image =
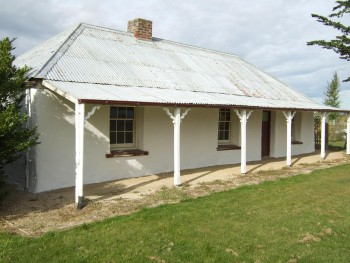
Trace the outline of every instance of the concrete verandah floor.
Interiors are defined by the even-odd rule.
[[[163,187],[173,187],[173,173],[171,172],[153,175],[119,180],[110,182],[86,185],[84,187],[85,197],[90,200],[108,200],[118,198],[136,199],[159,190]],[[228,180],[233,179],[239,176],[245,176],[240,174],[240,164],[236,164],[232,165],[223,165],[200,168],[195,169],[181,170],[181,185],[195,186],[201,183],[206,183],[218,180]],[[268,158],[260,161],[248,162],[247,165],[247,175],[260,171],[275,170],[281,169],[286,167],[286,159],[285,158]],[[313,153],[300,155],[292,156],[292,168],[297,166],[300,164],[310,164],[320,162],[321,160],[319,151]],[[344,158],[345,154],[342,152],[328,152],[324,161],[329,161]]]

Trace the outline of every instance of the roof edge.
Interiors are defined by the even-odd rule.
[[[183,107],[206,108],[220,108],[241,109],[270,110],[283,110],[296,111],[327,112],[331,112],[350,113],[350,110],[336,109],[321,109],[313,108],[315,109],[299,108],[291,108],[269,107],[250,106],[242,105],[235,105],[213,104],[205,104],[183,103],[169,103],[163,102],[159,103],[155,102],[148,102],[128,101],[106,100],[84,99],[77,99],[78,104],[91,104],[112,105],[116,105],[118,104],[134,106],[151,106],[170,107],[168,106],[175,107]]]
[[[67,50],[75,40],[81,33],[86,27],[86,24],[82,23],[79,23],[69,36],[67,38],[47,61],[37,72],[35,76],[31,77],[34,78],[44,79],[46,75],[61,57]]]

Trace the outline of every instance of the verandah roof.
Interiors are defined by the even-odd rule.
[[[43,85],[72,101],[77,101],[81,103],[102,104],[148,105],[157,105],[199,107],[221,107],[244,108],[252,108],[290,110],[321,111],[328,111],[341,110],[326,106],[316,104],[312,102],[305,102],[267,99],[263,98],[255,98],[230,94],[196,92],[188,91],[153,88],[135,87],[81,83],[44,80]]]

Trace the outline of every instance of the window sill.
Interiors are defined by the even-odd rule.
[[[218,145],[217,150],[218,151],[233,150],[239,150],[242,148],[239,146],[231,144],[226,144],[228,145]]]
[[[122,150],[114,150],[109,153],[106,154],[106,158],[124,157],[137,156],[144,156],[149,154],[148,151],[144,151],[139,149],[126,149]]]
[[[292,140],[291,144],[294,145],[302,144],[304,143],[299,141],[293,140]]]

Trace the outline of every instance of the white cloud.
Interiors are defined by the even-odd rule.
[[[342,108],[347,109],[349,109],[350,111],[350,90],[343,90],[345,91],[341,91],[340,94],[341,104]]]
[[[322,97],[327,83],[331,78],[334,71],[338,71],[341,80],[350,75],[347,62],[340,60],[336,54],[329,50],[325,50],[319,47],[310,47],[306,45],[307,41],[318,39],[329,39],[334,37],[335,32],[330,28],[324,26],[311,17],[311,13],[326,15],[331,12],[335,1],[301,0],[288,1],[280,0],[268,0],[251,2],[242,0],[181,0],[175,1],[153,0],[143,1],[107,0],[102,2],[94,0],[77,0],[73,1],[63,0],[36,1],[26,0],[11,1],[0,0],[0,38],[7,36],[19,38],[15,41],[17,55],[52,36],[80,22],[94,24],[126,31],[127,21],[137,17],[141,17],[152,20],[154,36],[162,38],[236,54],[289,85],[311,97]],[[342,83],[341,88],[346,95],[350,90],[349,83]],[[350,24],[350,18],[345,18],[345,23]]]

